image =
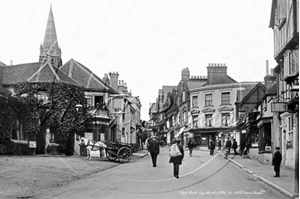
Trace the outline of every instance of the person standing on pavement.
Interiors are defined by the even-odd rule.
[[[153,134],[148,140],[147,144],[147,148],[151,156],[153,167],[156,167],[157,165],[157,157],[160,151],[159,141],[157,136],[153,133]]]
[[[235,139],[233,139],[232,147],[234,151],[234,154],[237,155],[237,151],[236,150],[238,146],[237,147],[237,143]]]
[[[193,149],[195,146],[195,144],[193,140],[191,139],[189,139],[188,143],[189,153],[189,154],[192,158],[192,153]]]
[[[173,140],[173,144],[176,144],[178,148],[181,153],[181,155],[179,156],[174,157],[170,157],[169,163],[173,163],[173,173],[175,178],[179,178],[179,165],[183,164],[182,163],[182,161],[184,157],[184,152],[183,147],[180,143],[180,140],[177,138],[176,138]]]
[[[211,138],[210,143],[210,155],[213,155],[214,154],[215,144],[215,143]]]
[[[280,150],[279,152],[280,148],[281,147],[276,147],[275,150],[276,148],[276,152],[274,154],[272,161],[272,165],[274,166],[274,170],[276,174],[274,177],[280,177],[280,165],[282,160],[282,156]]]
[[[220,138],[218,141],[218,150],[221,150],[221,147],[222,143]]]
[[[225,147],[228,151],[228,156],[230,153],[230,149],[232,145],[230,138],[228,137],[226,142]]]

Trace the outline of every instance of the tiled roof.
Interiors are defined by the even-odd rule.
[[[232,83],[236,83],[236,81],[234,79],[227,75],[221,74],[223,73],[217,74],[215,73],[212,77],[211,76],[209,80],[208,78],[207,84],[204,85],[208,85],[221,84]]]
[[[55,68],[49,63],[47,62],[43,64],[36,62],[37,63],[32,63],[16,65],[12,66],[5,67],[3,73],[3,83],[4,85],[8,85],[26,81],[31,82],[49,82],[58,81],[78,85],[76,82],[60,71]]]
[[[20,82],[24,82],[28,78],[41,67],[41,63],[37,62],[35,63],[30,63],[15,65],[5,67],[3,71],[3,84],[7,84],[8,85]]]
[[[170,91],[171,94],[173,89],[177,89],[177,86],[165,86],[165,84],[162,88],[163,91],[166,96]]]
[[[118,92],[108,85],[100,78],[85,66],[73,59],[71,59],[63,65],[60,69],[63,73],[67,75],[79,84],[85,88],[100,91],[104,91],[109,92],[114,94],[118,94]]]
[[[264,89],[265,89],[265,86],[261,83],[260,82],[256,84],[243,85],[243,87],[246,89],[242,90],[238,90],[237,93],[237,97],[236,102],[240,102],[244,101],[247,97],[251,95],[251,93],[252,93],[258,89],[258,87],[260,87]]]
[[[206,83],[208,82],[204,81],[189,81],[187,82],[188,88],[188,89],[192,89],[201,87],[202,86]]]

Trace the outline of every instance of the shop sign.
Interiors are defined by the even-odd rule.
[[[286,112],[288,111],[288,107],[286,102],[272,102],[271,105],[271,112]]]

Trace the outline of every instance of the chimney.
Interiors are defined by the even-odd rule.
[[[264,77],[264,81],[266,89],[266,93],[268,93],[268,92],[276,82],[276,78],[273,74],[272,72],[270,76],[269,69],[269,64],[267,59],[266,62],[266,76]]]
[[[117,71],[116,73],[114,72],[110,73],[112,72],[109,73],[110,79],[110,86],[117,91],[118,91],[118,77],[119,75]]]
[[[269,74],[269,64],[267,59],[266,61],[266,76],[270,75]]]
[[[227,68],[226,64],[220,63],[209,63],[208,68],[207,66],[207,71],[208,77],[207,75],[208,80],[208,84],[213,84],[214,81],[215,83],[217,79],[223,79],[221,78],[227,76]]]
[[[180,80],[184,81],[188,81],[190,78],[190,72],[188,68],[184,68],[186,69],[182,69],[181,75],[182,79]]]

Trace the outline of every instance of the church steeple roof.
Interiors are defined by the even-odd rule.
[[[50,4],[50,9],[47,23],[45,35],[43,44],[40,47],[40,55],[39,62],[44,63],[47,59],[51,59],[52,65],[53,63],[56,67],[60,67],[62,65],[61,54],[61,50],[58,45],[58,43],[56,31],[53,14],[52,10],[52,6]]]
[[[58,48],[58,43],[57,38],[55,25],[54,20],[52,9],[52,7],[50,4],[50,9],[48,18],[46,30],[44,40],[43,47],[46,48],[50,48],[50,47],[54,48]]]

